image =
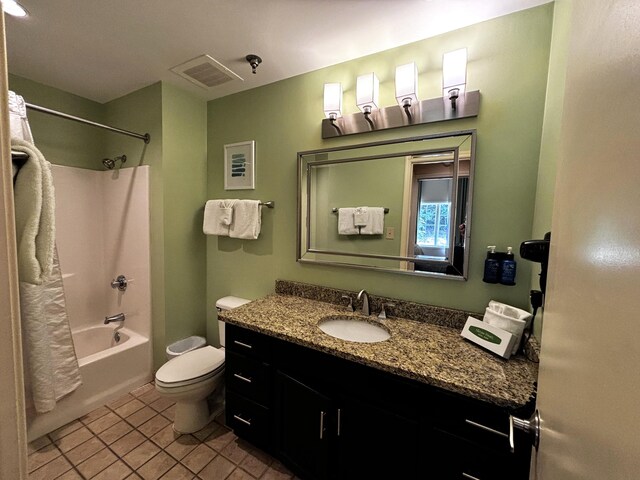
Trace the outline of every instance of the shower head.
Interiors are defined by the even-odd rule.
[[[125,163],[127,158],[125,154],[120,156],[113,158],[115,159],[106,158],[102,160],[102,164],[108,169],[111,170],[115,168],[117,160],[121,162],[121,166]]]

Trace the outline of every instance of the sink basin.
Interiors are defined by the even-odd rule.
[[[317,326],[325,333],[336,338],[353,342],[366,343],[375,343],[387,340],[391,336],[388,330],[383,326],[379,324],[370,322],[353,316],[332,316],[321,319]]]

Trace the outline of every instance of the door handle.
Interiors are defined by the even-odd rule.
[[[514,428],[523,431],[528,434],[532,445],[537,451],[538,449],[540,441],[540,417],[539,412],[537,409],[532,415],[529,420],[524,420],[510,415],[509,420],[509,439],[510,449],[513,454],[515,450],[514,439]]]

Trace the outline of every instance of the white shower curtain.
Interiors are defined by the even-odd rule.
[[[55,243],[55,199],[50,165],[33,144],[22,97],[10,92],[10,105],[12,128],[12,149],[28,153],[28,158],[16,174],[14,187],[20,288],[21,318],[24,349],[25,383],[27,390],[27,401],[32,400],[32,405],[37,413],[44,413],[54,409],[57,401],[77,388],[82,384],[66,311],[64,291]]]

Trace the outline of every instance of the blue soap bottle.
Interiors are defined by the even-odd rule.
[[[500,263],[497,258],[498,256],[495,251],[496,246],[488,246],[489,251],[487,253],[487,257],[485,261],[484,268],[484,272],[483,281],[487,283],[498,283],[499,279],[499,271]]]
[[[504,285],[509,285],[511,286],[515,285],[516,271],[516,261],[515,261],[512,247],[508,247],[507,250],[506,257],[501,261],[500,270],[500,283]]]

